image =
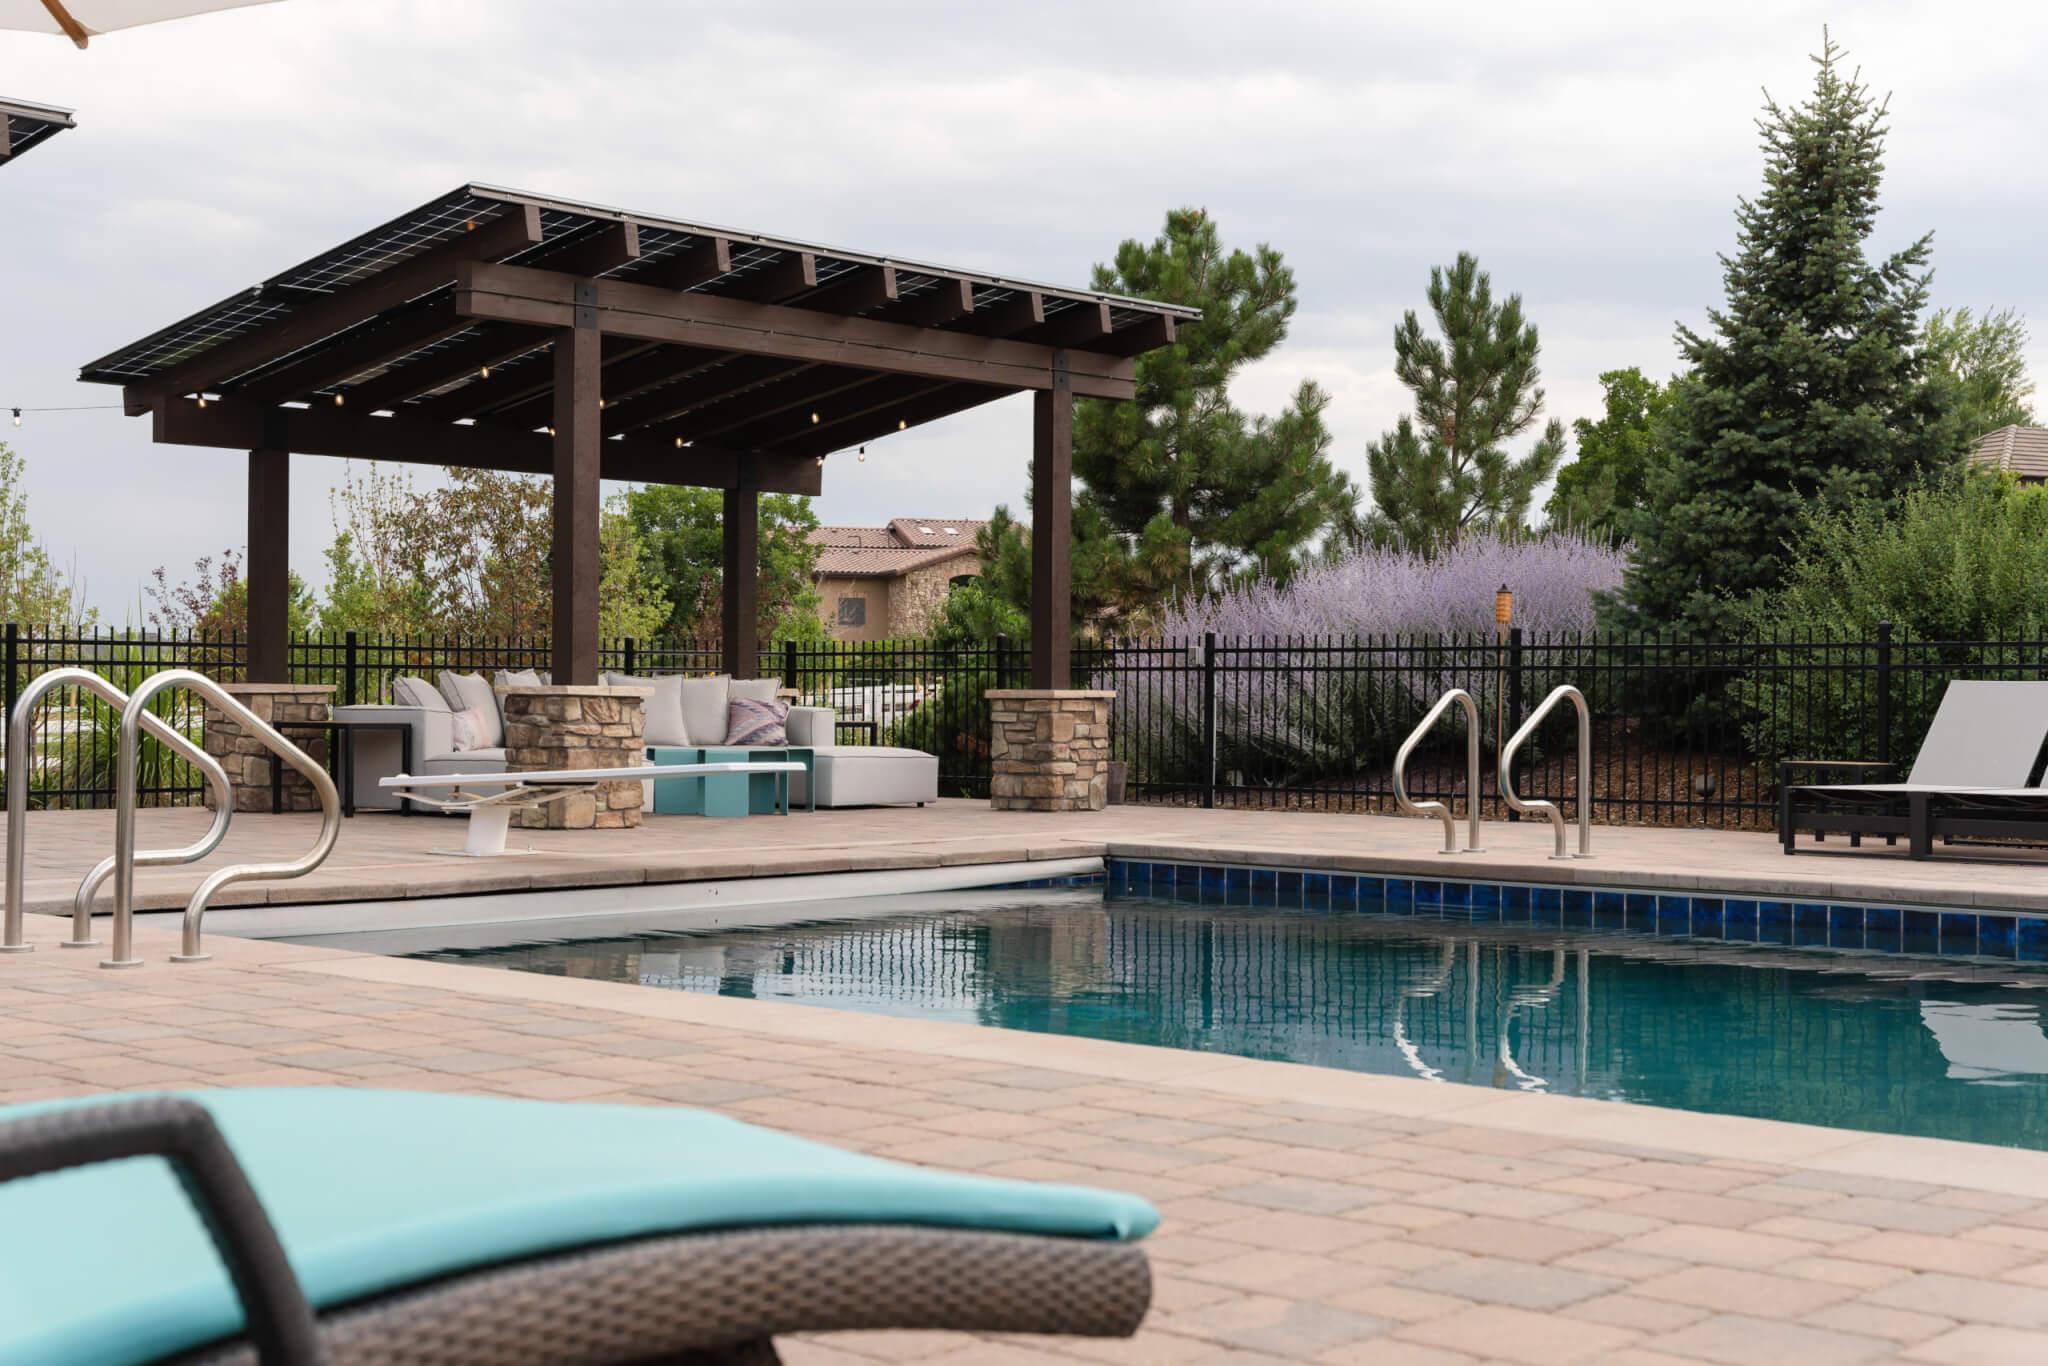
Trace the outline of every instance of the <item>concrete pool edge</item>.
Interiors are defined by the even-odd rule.
[[[1767,1163],[1815,1172],[1888,1178],[2048,1199],[2048,1152],[1543,1094],[1522,1093],[1125,1043],[948,1022],[852,1013],[825,1007],[651,990],[633,984],[492,970],[422,960],[373,957],[337,949],[301,949],[290,954],[289,969],[369,982],[608,1012],[812,1043],[841,1043],[1058,1072],[1250,1100],[1306,1100],[1319,1106],[1576,1141],[1655,1149],[1728,1163]]]

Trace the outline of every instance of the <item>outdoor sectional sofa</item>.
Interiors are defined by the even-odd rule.
[[[1845,767],[1880,773],[1890,766],[1876,763],[1837,764],[1832,761],[1789,761],[1780,765],[1780,837],[1785,854],[1793,855],[1798,831],[1848,833],[1856,843],[1866,834],[1882,834],[1889,842],[1905,835],[1912,859],[1929,857],[1935,838],[1974,837],[2048,840],[2048,786],[2044,786],[2044,761],[2048,761],[2048,682],[1957,680],[1949,683],[1905,782],[1802,784],[1791,781],[1796,773]]]
[[[523,1366],[671,1362],[771,1366],[776,1334],[864,1328],[1129,1336],[1150,1305],[1150,1267],[1136,1243],[1158,1223],[1149,1203],[1113,1191],[946,1174],[836,1149],[706,1112],[663,1106],[572,1105],[446,1094],[303,1087],[47,1101],[0,1109],[0,1364],[279,1366]]]

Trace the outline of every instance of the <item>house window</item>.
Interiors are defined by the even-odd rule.
[[[978,581],[978,576],[973,574],[965,574],[952,577],[949,581],[949,590],[954,590],[974,584]]]
[[[843,597],[838,600],[838,624],[842,626],[860,627],[865,625],[865,610],[866,602],[864,597]]]

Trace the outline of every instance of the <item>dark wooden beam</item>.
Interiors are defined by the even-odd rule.
[[[903,302],[887,314],[887,320],[919,327],[935,327],[950,323],[974,311],[975,303],[974,289],[971,283],[963,279],[945,278],[939,281],[937,288]]]
[[[871,405],[872,411],[846,415],[827,425],[823,423],[778,442],[768,450],[795,457],[817,457],[884,438],[1014,394],[1013,389],[899,380],[897,390],[883,401]]]
[[[684,291],[716,279],[731,272],[730,240],[722,237],[710,237],[643,270],[635,278],[635,282],[653,287]]]
[[[772,449],[784,442],[803,437],[830,438],[863,419],[882,420],[874,416],[947,386],[944,382],[913,379],[871,372],[836,371],[829,404],[823,396],[764,405],[762,413],[700,430],[703,438],[741,449]],[[847,441],[840,438],[830,448],[837,449]]]
[[[721,355],[629,339],[607,339],[602,383],[606,416],[619,402],[671,378],[716,361]],[[551,399],[545,391],[492,410],[491,419],[530,428],[546,422],[551,412]],[[607,434],[621,430],[606,420]]]
[[[808,309],[850,315],[863,314],[899,300],[897,272],[893,265],[864,266],[835,279],[801,299],[800,306]]]
[[[1098,342],[1112,334],[1111,309],[1106,302],[1083,302],[1058,314],[1027,335],[1029,340],[1056,347],[1087,346]]]
[[[554,375],[552,601],[552,682],[559,686],[595,686],[598,682],[597,656],[600,567],[601,475],[600,384],[603,338],[595,327],[579,326],[561,329],[551,350]]]
[[[364,412],[395,408],[410,399],[530,352],[545,344],[547,333],[520,327],[488,325],[475,335],[433,354],[402,363],[376,378],[355,387],[351,392],[351,401]]]
[[[770,356],[731,356],[721,362],[683,374],[676,381],[606,408],[607,431],[628,432],[663,438],[689,435],[678,420],[693,412],[768,381],[805,372],[815,367]]]
[[[722,652],[724,672],[737,679],[752,679],[758,674],[758,494],[750,461],[744,462],[738,487],[724,490],[722,512]]]
[[[999,338],[1011,338],[1039,327],[1045,322],[1044,301],[1042,292],[1020,289],[998,304],[979,307],[973,316],[957,325],[978,335]]]
[[[1175,343],[1177,334],[1176,319],[1167,315],[1147,315],[1131,326],[1114,332],[1104,341],[1094,344],[1092,349],[1118,355],[1135,356]]]
[[[544,475],[552,472],[554,443],[544,432],[513,431],[489,426],[434,423],[409,416],[378,417],[352,409],[252,408],[221,400],[201,409],[192,399],[169,399],[154,412],[153,437],[159,443],[246,451],[271,445],[304,456],[321,456]],[[705,443],[677,449],[672,442],[627,437],[600,442],[603,479],[722,488],[736,486],[741,452]],[[744,457],[752,460],[759,489],[769,492],[817,495],[822,486],[814,457],[777,454]]]
[[[470,320],[455,315],[452,297],[444,297],[382,325],[364,329],[346,339],[232,389],[235,399],[263,406],[304,398],[363,372],[397,360],[425,346],[450,337],[472,325]]]
[[[722,291],[721,297],[767,304],[781,304],[818,287],[817,258],[813,253],[788,251],[778,261],[736,281]]]
[[[592,277],[622,266],[640,257],[638,224],[629,221],[610,225],[598,232],[568,245],[562,250],[532,262],[537,267],[577,276]]]
[[[489,415],[530,430],[552,422],[551,394],[553,383],[552,366],[537,359],[486,377],[480,375],[469,383],[417,405],[423,414],[433,420],[452,421]],[[604,364],[639,356],[651,348],[648,343],[627,337],[604,337],[601,349]]]
[[[289,614],[289,488],[290,456],[285,449],[256,448],[249,451],[246,516],[247,636],[246,677],[248,682],[279,683],[288,682]]]
[[[896,382],[897,377],[835,367],[815,367],[798,376],[753,390],[728,403],[706,406],[675,425],[675,431],[687,439],[705,439],[749,450],[756,444],[748,437],[734,434],[822,425],[827,418],[859,399],[874,386]]]
[[[581,309],[590,312],[605,333],[700,347],[1024,390],[1050,387],[1052,347],[700,294],[681,294],[617,280],[595,280],[588,304],[576,301],[572,278],[513,266],[473,263],[464,267],[456,308],[467,316],[539,326],[566,326]],[[1125,400],[1135,397],[1131,359],[1071,351],[1070,384],[1075,394]]]
[[[538,208],[530,205],[514,207],[509,213],[334,293],[301,304],[283,317],[213,347],[154,376],[124,387],[124,404],[130,416],[148,411],[158,399],[219,388],[224,382],[322,340],[453,280],[460,265],[510,254],[543,240]]]
[[[1072,448],[1073,396],[1067,380],[1066,353],[1055,355],[1051,388],[1034,392],[1034,438],[1032,500],[1031,686],[1035,689],[1071,689]]]

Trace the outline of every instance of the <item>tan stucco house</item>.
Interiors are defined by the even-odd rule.
[[[821,548],[815,575],[823,619],[836,640],[870,641],[923,634],[953,586],[980,574],[975,534],[986,524],[983,520],[896,518],[883,527],[823,526],[810,533],[809,540]]]

